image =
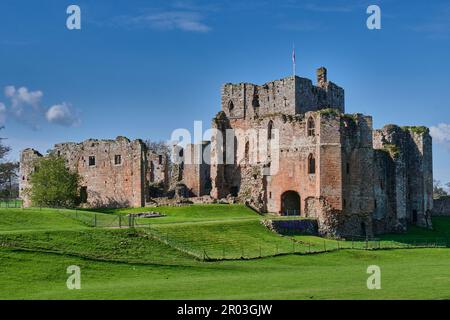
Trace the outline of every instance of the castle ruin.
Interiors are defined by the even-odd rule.
[[[213,135],[210,141],[176,150],[176,156],[183,159],[176,164],[169,164],[170,160],[166,155],[158,155],[139,140],[131,141],[123,137],[112,141],[89,140],[79,144],[59,144],[52,150],[67,160],[68,167],[79,172],[85,182],[80,192],[85,196],[86,203],[91,206],[144,206],[151,197],[148,191],[149,184],[156,181],[162,183],[166,191],[178,189],[175,195],[189,197],[209,196],[213,199],[231,198],[247,205],[259,212],[268,212],[283,215],[293,215],[317,220],[320,234],[342,236],[351,235],[370,236],[381,233],[406,231],[408,223],[431,228],[433,176],[432,161],[432,139],[426,127],[403,127],[388,125],[379,130],[373,130],[372,117],[360,114],[345,114],[344,90],[327,79],[327,70],[321,67],[317,72],[317,83],[313,84],[311,80],[293,76],[259,85],[247,83],[225,84],[222,89],[221,110],[212,121]],[[28,148],[21,153],[21,190],[27,186],[27,178],[33,170],[32,159],[42,156],[36,151]],[[222,139],[233,132],[233,140]],[[267,156],[259,157],[262,149]],[[200,162],[185,160],[200,159]],[[231,162],[220,161],[231,158]],[[25,204],[29,203],[24,194]],[[273,152],[275,144],[277,152]]]

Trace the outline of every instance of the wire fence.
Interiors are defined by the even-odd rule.
[[[0,198],[0,208],[22,208],[23,206],[23,201],[20,199],[14,199],[4,198]]]
[[[77,209],[53,208],[59,213],[69,218],[74,219],[90,227],[118,229],[123,228],[138,228],[152,238],[202,261],[212,261],[246,259],[253,259],[291,254],[313,254],[330,252],[349,249],[356,250],[377,250],[400,249],[431,248],[446,248],[450,247],[449,237],[417,237],[405,236],[404,238],[397,236],[390,238],[376,238],[372,239],[354,236],[347,236],[345,240],[335,240],[306,235],[288,234],[272,238],[268,242],[256,237],[252,239],[250,235],[244,240],[240,240],[239,236],[230,237],[228,232],[237,232],[242,235],[251,234],[251,230],[236,230],[231,228],[227,230],[222,230],[222,234],[211,239],[209,231],[203,231],[199,229],[194,233],[190,233],[189,229],[180,232],[181,226],[162,227],[157,224],[149,223],[149,219],[143,218],[137,218],[131,215],[106,214]],[[45,208],[33,208],[32,210],[45,210]],[[14,208],[13,203],[9,203],[10,208]],[[22,208],[21,204],[15,207]]]

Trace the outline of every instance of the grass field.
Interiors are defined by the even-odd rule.
[[[142,209],[109,210],[98,212],[44,209],[0,209],[0,299],[407,299],[450,299],[450,249],[444,248],[377,250],[341,250],[318,254],[304,254],[307,247],[319,250],[325,245],[328,249],[351,248],[352,241],[338,241],[309,236],[283,237],[267,230],[260,222],[263,217],[242,206],[212,205],[208,206],[164,207],[153,209],[168,215],[162,218],[143,219],[138,228],[110,228],[109,225],[117,225],[118,214],[126,221],[125,213],[142,211]],[[435,231],[413,228],[405,235],[383,235],[381,244],[411,247],[417,239],[430,242],[448,237],[450,229],[450,218],[435,218]],[[382,290],[367,290],[367,267],[374,264],[380,266],[382,273]],[[68,290],[66,268],[74,264],[81,268],[82,290]],[[202,262],[198,258],[205,253],[211,259],[232,258],[236,260]],[[258,259],[259,256],[269,256],[278,253],[286,255]],[[256,259],[250,260],[238,260],[242,257]]]

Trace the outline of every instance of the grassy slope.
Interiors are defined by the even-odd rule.
[[[66,216],[57,210],[49,209],[25,209],[27,210],[19,209],[0,209],[0,233],[5,232],[19,232],[26,231],[47,230],[70,229],[80,229],[87,228],[85,224]]]
[[[255,220],[246,221],[239,220],[235,221],[190,223],[168,224],[152,226],[152,230],[157,230],[163,238],[167,238],[188,247],[201,254],[204,252],[208,257],[219,259],[225,257],[229,259],[234,258],[268,256],[279,253],[292,252],[293,248],[293,242],[288,238],[280,236],[270,231],[262,225],[259,221]]]
[[[17,233],[0,234],[0,243],[10,245],[8,247],[78,256],[95,260],[101,260],[134,263],[157,264],[173,265],[178,264],[194,264],[197,262],[189,256],[161,242],[150,237],[141,231],[130,229],[117,229],[113,230],[97,229],[90,230],[70,231],[56,231]]]
[[[250,261],[234,261],[201,263],[154,239],[148,238],[139,231],[137,235],[130,230],[94,229],[72,218],[74,212],[60,212],[56,210],[21,210],[1,209],[0,214],[0,240],[17,243],[32,250],[45,250],[56,251],[60,254],[26,252],[0,248],[0,298],[50,298],[54,299],[89,298],[105,299],[110,298],[159,299],[180,298],[267,298],[284,299],[363,298],[450,298],[449,286],[450,282],[450,257],[448,249],[432,249],[365,252],[361,251],[343,251],[325,254],[302,256],[288,256]],[[238,206],[219,206],[168,208],[166,218],[146,219],[152,224],[151,228],[170,235],[171,239],[190,241],[197,248],[207,247],[211,255],[221,257],[223,246],[230,253],[240,256],[242,242],[253,248],[253,254],[258,255],[259,243],[263,243],[269,251],[276,244],[289,250],[291,242],[266,230],[258,221],[260,217],[251,211]],[[64,285],[67,278],[65,270],[71,263],[82,267],[83,290],[76,292],[67,290]],[[375,292],[367,290],[365,283],[367,276],[365,270],[369,264],[378,264],[382,269],[383,290]],[[412,234],[425,233],[431,238],[437,234],[445,234],[450,228],[449,219],[442,218],[435,223],[437,232],[413,229]],[[89,225],[94,213],[77,212]],[[98,213],[97,220],[108,221],[117,217]],[[308,241],[316,240],[319,247],[324,240],[316,237],[307,237]],[[129,263],[100,262],[100,260],[125,261]]]
[[[0,293],[0,299],[169,299],[381,299],[450,299],[450,275],[449,271],[450,257],[447,249],[423,249],[367,252],[363,251],[347,251],[307,256],[288,256],[249,261],[237,261],[202,263],[196,266],[151,266],[91,261],[73,257],[27,252],[14,252],[3,249],[0,252],[0,282],[2,286]],[[366,284],[367,277],[366,268],[373,264],[380,265],[382,273],[382,290],[374,291],[367,289]],[[82,290],[74,291],[66,289],[65,284],[67,277],[65,270],[70,265],[81,266]]]
[[[137,219],[138,222],[144,224],[150,223],[151,224],[179,223],[186,222],[219,221],[234,221],[238,219],[251,220],[257,220],[262,217],[245,206],[241,205],[228,205],[214,204],[212,205],[198,205],[174,207],[141,208],[119,209],[106,209],[94,210],[94,212],[99,212],[112,214],[125,215],[131,213],[147,212],[152,211],[159,212],[165,214],[165,217],[149,219]]]

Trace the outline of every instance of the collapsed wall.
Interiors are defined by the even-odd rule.
[[[80,200],[82,205],[88,207],[140,207],[145,205],[146,201],[150,196],[150,185],[154,183],[166,185],[168,180],[167,169],[167,155],[157,153],[148,149],[142,140],[131,141],[125,137],[118,137],[114,140],[101,140],[91,139],[78,143],[64,143],[56,144],[48,154],[64,158],[69,169],[77,172],[81,175]],[[20,171],[22,176],[20,189],[25,190],[30,187],[29,179],[36,166],[36,160],[43,156],[33,149],[25,149],[21,155]],[[30,206],[31,202],[27,194],[23,193],[21,195],[25,206]]]
[[[374,185],[376,194],[376,206],[373,217],[376,228],[378,233],[397,231],[405,231],[408,223],[430,228],[432,227],[431,214],[433,207],[433,197],[432,139],[427,128],[423,127],[401,127],[394,125],[388,125],[381,129],[374,131],[373,137],[376,154]]]

